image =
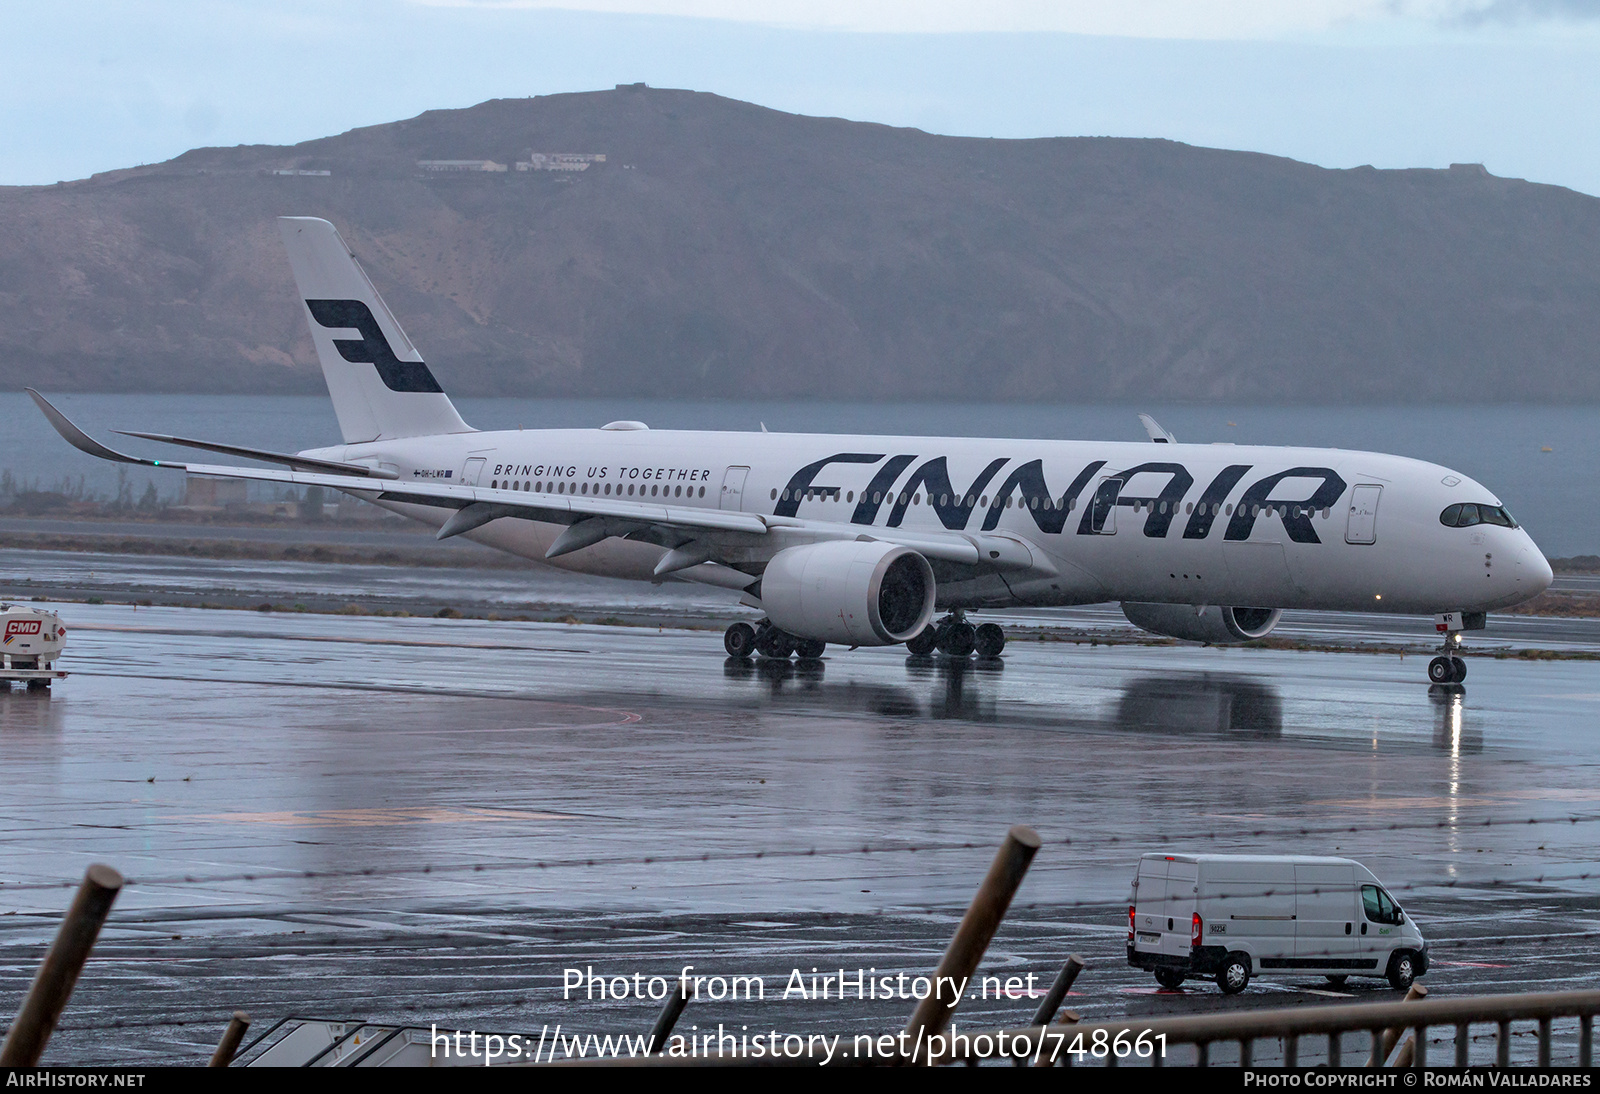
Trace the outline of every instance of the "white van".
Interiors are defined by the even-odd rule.
[[[1141,857],[1129,910],[1128,955],[1131,966],[1151,970],[1162,985],[1173,989],[1191,977],[1213,977],[1226,994],[1242,992],[1252,975],[1267,973],[1322,974],[1337,986],[1351,975],[1386,977],[1397,990],[1404,990],[1428,968],[1427,946],[1417,926],[1364,865],[1344,858],[1154,853]]]

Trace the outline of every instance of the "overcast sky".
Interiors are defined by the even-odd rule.
[[[1600,193],[1600,0],[601,0],[144,0],[9,0],[0,11],[0,184],[43,183],[168,158],[194,146],[294,142],[484,99],[604,88],[630,81],[709,91],[788,111],[875,121],[950,134],[1010,137],[1065,135],[1159,136],[1204,145],[1269,152],[1329,166],[1442,166],[1482,161],[1492,172]]]

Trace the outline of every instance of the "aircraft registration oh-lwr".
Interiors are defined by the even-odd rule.
[[[968,610],[1120,601],[1128,619],[1147,631],[1184,640],[1225,644],[1264,638],[1286,608],[1433,614],[1446,642],[1428,670],[1436,684],[1463,680],[1460,633],[1483,627],[1486,612],[1524,602],[1549,587],[1553,573],[1537,547],[1487,488],[1442,466],[1397,456],[1334,449],[1182,444],[1146,417],[1152,443],[671,431],[621,421],[595,428],[482,432],[466,425],[333,226],[323,219],[291,217],[279,223],[345,443],[293,454],[149,433],[126,435],[277,465],[268,467],[180,464],[122,454],[89,437],[34,391],[35,400],[66,440],[94,456],[217,477],[334,488],[454,534],[563,569],[624,579],[693,581],[722,588],[767,615],[759,626],[734,623],[725,638],[731,656],[816,657],[828,643],[859,646],[905,643],[913,653],[998,656],[1005,642],[1000,626],[967,622]]]

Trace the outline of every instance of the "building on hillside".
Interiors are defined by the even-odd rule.
[[[516,170],[524,172],[537,171],[580,172],[588,169],[593,164],[606,162],[606,154],[552,153],[538,153],[529,151],[527,160],[515,162]]]
[[[483,160],[422,160],[416,161],[418,169],[426,173],[452,174],[457,173],[487,173],[506,172],[509,166],[485,159]]]

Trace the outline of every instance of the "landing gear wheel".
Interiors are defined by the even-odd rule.
[[[1451,658],[1439,656],[1432,659],[1429,663],[1427,672],[1430,682],[1437,684],[1443,684],[1455,682],[1455,669]]]
[[[755,651],[756,641],[756,630],[749,623],[739,622],[730,626],[725,633],[724,646],[728,656],[737,659],[749,659]]]
[[[1452,657],[1452,682],[1459,684],[1465,681],[1467,674],[1467,664],[1463,659]]]
[[[905,642],[908,653],[917,656],[925,656],[932,653],[936,647],[937,633],[935,626],[930,625]]]
[[[1161,969],[1154,972],[1155,978],[1162,987],[1169,989],[1178,989],[1185,980],[1185,974],[1176,970]]]
[[[1006,644],[1006,637],[1002,627],[992,623],[986,623],[976,627],[975,638],[975,647],[979,658],[990,659],[999,657]]]
[[[1399,992],[1408,990],[1415,978],[1415,966],[1413,956],[1408,952],[1403,951],[1396,954],[1391,958],[1387,973],[1387,977],[1392,987]]]
[[[1248,984],[1251,977],[1251,961],[1247,955],[1240,953],[1229,953],[1223,965],[1216,975],[1217,983],[1224,994],[1233,995],[1242,992]]]
[[[1345,974],[1330,974],[1325,976],[1326,981],[1332,986],[1338,988],[1344,987],[1348,978]]]
[[[799,639],[794,644],[796,653],[799,658],[805,660],[815,660],[821,658],[826,648],[826,642],[821,640]]]
[[[940,651],[953,658],[966,658],[972,653],[976,645],[977,629],[970,624],[963,621],[957,621],[944,628],[940,645]]]
[[[788,659],[794,652],[794,638],[786,632],[770,625],[758,631],[755,640],[755,648],[763,657],[778,660]]]

